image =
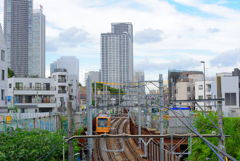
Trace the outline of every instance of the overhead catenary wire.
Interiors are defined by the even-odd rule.
[[[183,121],[184,120],[180,119],[178,115],[176,114],[175,113],[171,108],[172,105],[161,100],[159,101],[161,101],[170,106],[171,107],[167,107],[168,109],[172,111],[175,116],[188,128],[191,130],[197,135],[205,142],[209,144],[209,146],[214,148],[224,155],[228,157],[230,159],[234,161],[238,161],[237,160],[225,152],[223,151],[219,148],[206,139],[201,136],[202,135],[197,132]],[[150,91],[154,96],[156,94],[154,94]],[[188,119],[185,120],[189,121]],[[219,156],[221,158],[218,154],[217,156]]]

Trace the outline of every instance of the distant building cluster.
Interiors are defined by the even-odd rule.
[[[168,95],[169,101],[194,100],[201,100],[205,99],[206,101],[197,103],[198,105],[190,102],[186,103],[185,102],[181,103],[181,106],[190,107],[194,110],[201,111],[201,107],[204,110],[209,111],[211,110],[216,111],[218,105],[216,101],[207,101],[207,99],[214,99],[223,98],[224,100],[221,105],[222,106],[222,110],[226,116],[232,113],[240,113],[240,107],[239,109],[240,99],[239,100],[240,92],[240,71],[237,67],[230,73],[217,73],[215,78],[204,80],[204,73],[200,71],[187,71],[173,70],[169,70],[168,75]],[[220,93],[220,95],[217,94]]]

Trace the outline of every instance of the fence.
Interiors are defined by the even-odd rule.
[[[0,133],[6,132],[8,128],[11,128],[16,129],[17,127],[22,129],[29,130],[38,129],[47,130],[53,132],[57,130],[58,129],[64,129],[67,133],[68,127],[68,121],[67,114],[58,114],[42,113],[3,113],[5,114],[0,114]],[[87,125],[87,117],[85,112],[78,112],[72,115],[74,131],[78,129]]]
[[[17,127],[22,129],[29,130],[38,129],[47,130],[53,132],[57,130],[60,124],[59,115],[53,115],[40,117],[32,118],[26,118],[22,119],[17,117],[16,115],[12,117],[11,115],[5,116],[1,115],[3,116],[0,116],[0,133],[6,132],[8,128],[11,128],[16,129]]]

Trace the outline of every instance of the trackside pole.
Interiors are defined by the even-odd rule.
[[[91,107],[92,103],[92,81],[90,76],[88,76],[87,83],[87,127],[88,127],[87,129],[88,135],[92,135],[92,111]],[[88,141],[88,153],[87,160],[91,161],[92,159],[92,138],[89,138]]]
[[[164,105],[163,100],[164,102],[163,97],[163,81],[162,74],[159,74],[159,97],[160,101],[159,99],[160,115],[160,135],[163,135],[163,113]],[[164,139],[162,138],[160,138],[160,161],[164,161]]]
[[[69,101],[67,103],[67,108],[68,124],[68,137],[71,137],[73,135],[72,122],[72,103],[73,102]],[[69,161],[73,161],[74,159],[73,151],[74,153],[73,146],[73,140],[69,140],[71,141],[68,141],[68,159]]]

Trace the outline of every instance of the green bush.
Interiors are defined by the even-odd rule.
[[[41,130],[25,131],[18,128],[14,131],[13,129],[9,130],[5,133],[0,134],[0,160],[15,161],[20,161],[24,160],[25,161],[36,160],[41,157],[40,161],[41,160],[45,158],[48,154],[48,157],[44,160],[51,160],[60,159],[62,158],[63,142],[63,135],[64,135],[63,131],[59,131],[51,133],[51,132],[45,130]],[[67,143],[65,141],[65,149],[67,149]],[[56,147],[57,148],[53,151],[51,151],[55,148]],[[65,152],[67,157],[67,150]],[[53,153],[49,154],[51,152]]]
[[[240,159],[240,118],[238,117],[224,117],[223,120],[223,130],[225,135],[230,135],[230,137],[229,138],[225,138],[225,144],[226,152],[230,155],[238,160]],[[192,152],[189,156],[190,161],[205,160],[208,158],[212,158],[210,160],[214,161],[215,160],[217,161],[218,159],[215,153],[208,147],[206,143],[199,138],[195,138],[194,137],[193,142],[197,142],[192,146]],[[213,130],[214,131],[215,131],[217,135],[218,131],[206,116],[205,118],[203,114],[204,113],[200,112],[197,115],[194,125],[201,134],[211,134]],[[217,126],[218,122],[217,113],[210,112],[208,114],[210,117],[215,123]],[[215,145],[218,146],[218,138],[206,138]]]

